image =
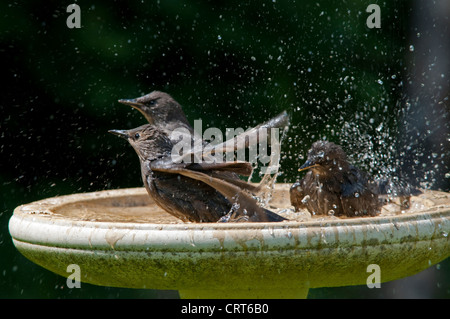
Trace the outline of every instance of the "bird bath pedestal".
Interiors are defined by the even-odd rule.
[[[307,213],[280,213],[294,221],[275,223],[183,223],[160,209],[147,194],[143,187],[63,196],[46,199],[17,207],[9,223],[9,229],[15,246],[25,257],[49,270],[66,277],[72,274],[67,267],[72,264],[79,265],[81,281],[97,285],[118,287],[179,290],[181,298],[306,298],[309,288],[342,286],[366,284],[373,270],[367,268],[370,264],[378,265],[381,283],[415,274],[447,258],[450,254],[449,238],[450,226],[450,194],[430,191],[411,199],[411,209],[405,212],[389,211],[376,217],[344,219],[333,217],[312,217]],[[276,184],[271,205],[281,209],[289,207],[289,184]]]

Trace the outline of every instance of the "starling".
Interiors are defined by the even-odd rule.
[[[158,129],[164,131],[170,139],[172,133],[177,129],[180,133],[184,132],[192,141],[196,136],[193,128],[189,123],[184,112],[183,111],[181,105],[168,94],[164,92],[154,91],[141,97],[133,99],[123,99],[119,100],[120,103],[132,106],[134,108],[141,112],[149,123],[155,125]],[[177,138],[172,140],[173,143],[178,142],[181,138],[181,134]]]
[[[164,92],[154,91],[139,98],[131,99],[122,99],[118,101],[123,104],[129,105],[141,112],[150,124],[153,124],[164,131],[170,136],[171,131],[167,131],[171,129],[172,130],[180,126],[186,127],[189,131],[193,132],[193,129],[189,123],[182,109],[181,105],[168,94]]]
[[[167,93],[159,91],[154,91],[141,97],[133,99],[123,99],[119,100],[120,103],[131,106],[143,114],[147,121],[166,133],[173,142],[179,141],[179,139],[172,139],[171,136],[172,132],[177,129],[182,129],[187,131],[194,139],[195,133],[193,128],[189,123],[184,112],[183,111],[181,105]],[[258,130],[266,129],[269,138],[270,136],[270,128],[279,128],[283,129],[289,125],[289,117],[286,111],[283,112],[271,119],[251,129],[251,131],[247,133],[247,137],[249,133],[256,134],[259,139]],[[243,145],[243,146],[248,148],[248,137]],[[225,142],[219,146],[225,151]],[[240,140],[236,137],[234,140],[236,144]],[[204,146],[208,142],[202,141]],[[219,147],[215,147],[216,151]],[[230,143],[226,145],[231,145]]]
[[[248,176],[252,170],[251,164],[246,162],[204,163],[173,163],[171,156],[173,143],[162,129],[154,125],[147,124],[131,130],[110,130],[109,132],[124,138],[132,145],[139,157],[143,182],[149,194],[160,207],[183,221],[200,222],[237,221],[266,222],[278,222],[286,219],[270,211],[259,206],[255,199],[250,196],[247,190],[252,188],[250,184],[243,181],[230,183],[230,173]]]
[[[309,170],[303,179],[293,184],[290,190],[290,195],[291,203],[296,209],[305,208],[312,214],[342,216],[342,215],[350,217],[359,216],[374,216],[378,214],[381,208],[381,204],[378,198],[378,193],[377,186],[371,179],[369,175],[349,163],[346,155],[340,146],[328,141],[316,141],[308,152],[307,160],[298,170]]]
[[[224,154],[228,152],[233,152],[239,149],[248,148],[250,142],[268,145],[272,141],[271,138],[272,129],[278,128],[283,130],[289,126],[289,116],[285,110],[273,118],[231,139],[217,145],[213,145],[204,140],[197,134],[189,123],[184,113],[180,104],[167,93],[158,91],[154,91],[139,98],[131,99],[125,99],[119,100],[120,103],[131,106],[141,112],[149,123],[154,125],[168,136],[173,144],[177,144],[181,141],[190,141],[190,144],[186,148],[192,151],[184,153],[185,147],[180,147],[180,155],[182,155],[184,161],[198,161],[198,159],[208,155],[217,153]],[[259,188],[253,188],[253,195],[262,195],[265,191],[265,185],[270,184],[273,179],[269,174],[266,174],[260,183]],[[235,173],[222,171],[222,178],[226,177],[228,181],[242,187],[240,178]],[[200,141],[201,148],[196,148],[196,141]],[[268,166],[277,165],[277,163],[270,162]],[[171,134],[177,129],[177,135]]]

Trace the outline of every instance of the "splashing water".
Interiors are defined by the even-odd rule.
[[[280,167],[280,160],[281,156],[275,156],[270,159],[267,167],[271,167],[274,169],[269,169],[263,174],[259,170],[259,174],[262,178],[258,186],[258,191],[254,197],[261,205],[263,207],[267,206],[270,201],[272,197],[272,192],[274,188],[275,183],[280,173],[279,169]],[[284,139],[286,138],[288,130],[288,125],[281,132],[279,141],[280,147],[282,144]],[[251,177],[250,175],[249,182],[255,173],[255,168]]]

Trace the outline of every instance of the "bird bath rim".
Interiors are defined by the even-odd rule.
[[[444,204],[439,204],[422,213],[409,213],[393,216],[369,217],[345,219],[317,219],[310,221],[288,221],[277,223],[166,223],[129,222],[127,216],[123,216],[123,222],[108,221],[111,212],[121,212],[121,204],[130,204],[132,209],[152,203],[144,188],[133,188],[69,195],[46,199],[17,207],[10,221],[10,231],[15,245],[27,258],[52,271],[67,277],[66,266],[73,263],[80,264],[83,274],[82,281],[100,285],[135,288],[178,289],[183,297],[207,296],[211,298],[225,296],[231,290],[234,297],[251,296],[255,297],[306,296],[308,289],[316,287],[365,284],[368,275],[366,269],[369,264],[379,264],[382,270],[382,282],[404,277],[425,269],[450,255],[448,235],[450,231],[450,198],[448,193],[430,192],[432,196],[445,197]],[[90,208],[103,209],[95,203],[113,210],[99,217],[104,221],[82,220],[83,209],[94,203]],[[289,198],[287,184],[276,184],[274,203],[286,203]],[[79,218],[69,218],[57,212],[74,213]],[[113,273],[105,275],[105,269]]]

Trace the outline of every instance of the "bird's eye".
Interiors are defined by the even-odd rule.
[[[151,105],[155,105],[156,104],[156,100],[150,100],[149,104]]]
[[[137,133],[134,135],[135,139],[139,139],[140,138],[140,134],[138,133]]]

